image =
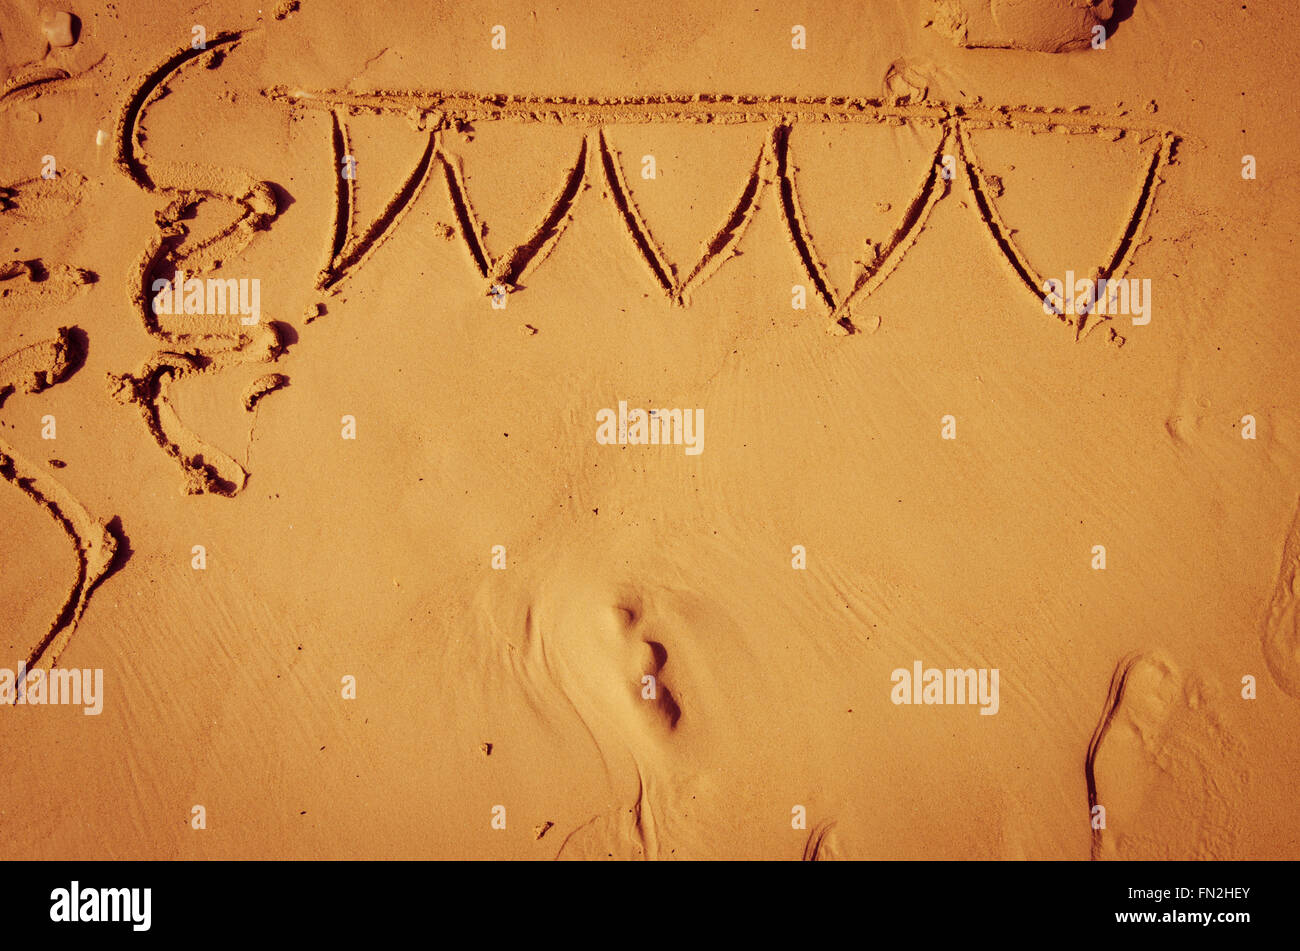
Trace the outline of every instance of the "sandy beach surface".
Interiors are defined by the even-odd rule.
[[[0,857],[11,858],[1292,859],[1300,857],[1300,437],[1299,329],[1286,293],[1300,221],[1296,11],[1285,0],[877,0],[743,4],[213,2],[0,2],[0,715]]]

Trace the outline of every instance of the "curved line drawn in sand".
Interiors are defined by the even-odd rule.
[[[0,309],[19,307],[29,310],[65,303],[98,279],[93,272],[62,264],[46,266],[41,259],[0,261]]]
[[[47,66],[37,63],[29,63],[6,81],[0,93],[0,108],[39,97],[88,88],[91,84],[90,74],[94,73],[108,58],[106,53],[74,74],[60,67]]]
[[[53,667],[72,636],[93,591],[112,569],[124,542],[106,524],[96,519],[58,482],[24,459],[4,441],[0,439],[0,475],[49,514],[72,542],[77,558],[76,574],[62,607],[48,629],[28,654],[26,662],[29,669]],[[64,380],[78,368],[83,359],[80,342],[71,328],[59,328],[58,337],[24,347],[0,360],[0,405],[13,392],[37,393]]]
[[[327,111],[332,115],[335,160],[341,159],[347,136],[340,132],[343,114],[394,115],[437,134],[477,122],[507,121],[585,127],[594,130],[598,149],[584,145],[565,188],[536,233],[547,237],[545,253],[537,255],[536,238],[517,249],[531,265],[546,256],[569,217],[590,153],[598,153],[609,193],[636,248],[659,285],[673,303],[687,305],[690,292],[731,257],[773,172],[779,184],[781,211],[796,255],[833,319],[852,332],[851,305],[875,291],[899,265],[919,236],[934,205],[948,192],[949,182],[940,173],[940,159],[953,152],[961,156],[980,216],[1017,279],[1041,302],[1043,281],[1015,243],[990,198],[987,180],[970,145],[969,129],[1013,129],[1031,134],[1058,133],[1101,135],[1115,140],[1130,132],[1160,136],[1130,216],[1107,263],[1098,269],[1098,277],[1118,281],[1127,269],[1149,218],[1160,174],[1169,163],[1179,137],[1172,132],[1078,109],[979,106],[845,97],[803,98],[718,95],[654,96],[606,99],[473,94],[461,92],[383,90],[363,93],[333,90],[309,91],[278,86],[263,90],[264,97],[291,105]],[[847,293],[837,293],[829,282],[801,212],[789,148],[789,130],[798,123],[917,124],[939,127],[943,136],[926,177],[895,232]],[[705,248],[703,257],[683,281],[656,243],[637,208],[605,131],[610,125],[657,123],[760,123],[772,129],[731,216]],[[442,166],[465,246],[478,272],[495,285],[523,270],[490,259],[482,245],[480,225],[471,213],[457,163],[445,156],[440,141],[433,148]],[[342,234],[351,235],[351,185],[338,185],[334,252],[321,289],[336,286],[364,256],[362,252],[339,264]],[[1076,341],[1106,320],[1087,313],[1062,319],[1074,328]],[[377,224],[386,235],[401,214],[391,203]],[[1125,339],[1112,330],[1110,341],[1121,346]],[[416,170],[422,181],[428,150]],[[411,191],[405,187],[394,201]]]
[[[0,104],[7,104],[26,100],[48,91],[53,87],[71,78],[70,74],[61,67],[35,66],[25,73],[6,81],[4,90],[0,94]]]
[[[1290,529],[1283,545],[1278,574],[1262,626],[1261,643],[1266,664],[1274,680],[1283,691],[1293,698],[1300,698],[1300,504],[1298,504]]]
[[[41,258],[0,261],[0,309],[19,307],[29,310],[61,304],[71,299],[98,280],[98,276],[91,271],[64,264],[46,265]],[[78,207],[85,195],[87,183],[86,177],[66,169],[53,179],[31,178],[0,188],[0,223],[16,220],[26,223],[47,222],[65,217]]]
[[[59,328],[57,337],[25,346],[0,359],[0,408],[10,395],[17,391],[32,394],[39,393],[63,381],[77,369],[81,361],[80,348],[72,328]]]
[[[273,324],[266,324],[249,333],[203,334],[174,332],[164,327],[152,309],[150,288],[159,271],[206,270],[241,254],[261,232],[267,231],[280,210],[271,184],[235,170],[179,163],[162,163],[148,158],[143,147],[143,126],[149,107],[167,92],[170,81],[199,65],[216,68],[246,34],[242,32],[223,32],[209,39],[204,50],[186,46],[145,75],[127,99],[118,122],[115,160],[119,169],[143,191],[169,199],[156,214],[158,232],[130,272],[131,301],[149,334],[170,346],[153,354],[134,374],[109,374],[110,393],[122,403],[135,403],[158,446],[179,463],[184,474],[183,491],[193,494],[209,492],[230,497],[240,492],[249,474],[233,457],[207,445],[181,423],[166,395],[171,384],[184,376],[215,373],[245,362],[274,362],[284,350],[283,337]],[[183,220],[207,202],[231,203],[238,210],[235,218],[216,233],[185,248],[188,230]],[[264,387],[252,400],[245,393],[244,406],[251,413],[260,398],[284,385]]]
[[[807,839],[802,857],[802,861],[828,861],[839,860],[842,856],[842,849],[835,831],[837,823],[833,820],[821,822],[811,830]]]
[[[7,216],[4,220],[16,218],[25,222],[44,221],[68,215],[79,205],[85,196],[88,185],[87,179],[79,173],[68,169],[60,170],[53,179],[37,177],[20,181],[0,188],[0,212]]]
[[[1234,813],[1249,780],[1240,745],[1226,730],[1215,709],[1213,694],[1198,678],[1186,676],[1161,652],[1134,652],[1120,661],[1113,675],[1103,713],[1092,736],[1084,763],[1090,818],[1096,806],[1104,806],[1106,828],[1092,828],[1091,859],[1230,859],[1237,834]]]
[[[246,410],[253,411],[262,398],[288,385],[290,380],[286,375],[279,373],[269,373],[261,376],[252,381],[245,389],[241,396],[241,400]]]

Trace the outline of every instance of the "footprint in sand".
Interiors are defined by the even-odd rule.
[[[691,830],[668,830],[678,817],[691,815],[691,795],[700,791],[692,785],[677,745],[683,716],[674,678],[676,672],[664,642],[671,641],[681,622],[671,605],[661,604],[628,585],[602,582],[561,570],[532,592],[524,612],[525,635],[518,672],[541,696],[558,689],[584,724],[611,778],[618,772],[632,785],[622,786],[623,804],[611,812],[594,817],[564,837],[557,853],[562,858],[671,858],[677,846],[699,851]]]
[[[1105,827],[1091,831],[1093,860],[1232,859],[1237,833],[1236,809],[1248,780],[1240,744],[1227,732],[1215,708],[1212,690],[1199,678],[1181,673],[1169,658],[1160,652],[1130,654],[1117,666],[1104,710],[1089,747],[1085,767],[1091,815],[1104,806]]]
[[[597,738],[613,730],[638,760],[651,755],[661,739],[676,729],[683,713],[663,675],[668,664],[668,651],[655,636],[641,599],[634,594],[572,590],[557,597],[543,596],[529,609],[527,625],[530,642],[553,681],[562,689]]]
[[[1276,684],[1290,696],[1300,698],[1300,507],[1298,507],[1283,547],[1281,563],[1264,623],[1261,637],[1263,653],[1269,670]]]
[[[803,856],[803,861],[823,861],[844,860],[846,855],[836,830],[836,822],[828,821],[817,826],[811,831],[805,845]]]

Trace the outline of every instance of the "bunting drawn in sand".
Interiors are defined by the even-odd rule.
[[[365,226],[358,220],[355,176],[336,174],[334,224],[316,288],[334,294],[392,235],[435,175],[445,186],[468,257],[490,294],[518,290],[524,277],[548,258],[572,219],[580,194],[598,180],[655,283],[671,303],[686,307],[697,289],[730,260],[771,187],[795,257],[832,320],[853,332],[853,307],[874,293],[901,264],[924,230],[932,210],[959,180],[971,190],[977,211],[1013,276],[1041,303],[1043,277],[1023,252],[994,202],[997,193],[974,154],[971,129],[1009,129],[1028,134],[1063,133],[1118,139],[1130,133],[1158,141],[1116,247],[1094,272],[1110,281],[1122,277],[1143,237],[1161,172],[1172,156],[1177,137],[1165,130],[1079,110],[948,105],[929,101],[700,95],[609,99],[495,96],[433,92],[308,92],[277,87],[262,93],[272,100],[328,112],[334,168],[354,153],[348,119],[358,114],[399,116],[425,139],[414,166],[375,218]],[[241,253],[279,214],[273,186],[234,170],[156,161],[143,150],[148,109],[188,70],[217,67],[246,34],[228,31],[210,39],[206,49],[183,48],[144,76],[121,111],[116,140],[116,164],[140,189],[168,200],[157,214],[158,231],[131,272],[132,301],[150,334],[166,345],[132,372],[109,377],[114,397],[138,405],[153,438],[182,467],[185,491],[235,495],[249,476],[236,459],[205,443],[180,423],[166,392],[176,380],[249,362],[274,362],[285,349],[278,325],[219,333],[193,333],[164,323],[152,312],[149,289],[156,278],[208,270]],[[848,285],[836,287],[802,207],[791,130],[798,124],[924,126],[938,131],[936,148],[897,224]],[[732,205],[694,263],[681,268],[669,258],[634,199],[621,158],[606,130],[623,124],[761,124],[767,132]],[[471,202],[460,160],[444,142],[447,134],[487,122],[519,122],[582,129],[574,161],[558,175],[553,199],[523,241],[495,256],[485,242],[486,226]],[[206,204],[232,206],[235,215],[213,235],[200,239],[190,236],[186,220]],[[1085,313],[1061,317],[1079,338],[1107,319]],[[961,161],[965,176],[953,175],[954,161]]]
[[[993,200],[997,195],[971,144],[971,130],[1006,129],[1026,134],[1094,135],[1115,142],[1129,135],[1156,140],[1127,218],[1118,225],[1116,246],[1092,269],[1097,279],[1121,280],[1142,241],[1162,171],[1173,157],[1178,137],[1168,130],[1080,109],[966,105],[840,97],[804,98],[715,95],[657,96],[607,99],[494,95],[431,91],[306,91],[275,87],[262,91],[270,100],[331,113],[335,162],[349,152],[346,117],[361,114],[399,116],[429,138],[415,170],[371,226],[360,233],[353,218],[355,183],[339,178],[333,244],[318,287],[334,290],[386,239],[424,187],[434,167],[441,167],[466,249],[490,294],[515,288],[524,273],[546,259],[572,216],[576,197],[593,176],[587,165],[594,160],[631,242],[665,295],[675,304],[688,305],[691,293],[732,256],[767,187],[775,185],[788,236],[801,266],[832,319],[852,331],[852,306],[872,294],[895,270],[918,239],[933,208],[957,180],[964,179],[982,221],[1013,276],[1042,304],[1044,279],[1017,242]],[[834,287],[800,205],[795,158],[790,145],[791,128],[806,124],[919,125],[939,129],[940,137],[934,156],[896,228],[847,288]],[[758,123],[771,130],[729,215],[684,276],[667,257],[638,208],[606,129],[619,124],[714,124]],[[483,227],[469,201],[458,161],[444,150],[442,134],[487,122],[535,123],[586,129],[577,157],[532,237],[500,258],[491,258],[483,244]],[[1085,310],[1076,315],[1057,315],[1079,339],[1111,317]],[[1124,338],[1111,330],[1110,341],[1122,345]],[[959,160],[966,175],[956,174]]]
[[[283,334],[275,323],[221,333],[195,333],[166,324],[153,312],[151,289],[154,279],[171,280],[177,271],[206,272],[241,254],[278,216],[278,203],[271,184],[231,169],[179,163],[163,163],[148,157],[143,147],[145,122],[150,106],[167,93],[169,84],[191,69],[216,69],[246,34],[226,31],[208,39],[205,49],[185,47],[143,77],[121,110],[116,137],[116,164],[140,189],[168,200],[156,215],[158,231],[131,271],[132,304],[150,335],[167,345],[141,364],[134,373],[109,374],[109,393],[120,402],[135,404],[157,444],[180,465],[184,476],[182,491],[233,496],[243,488],[249,473],[232,456],[206,444],[180,421],[168,399],[168,389],[182,377],[216,373],[248,362],[273,363],[284,351]],[[191,239],[185,221],[206,204],[222,204],[234,207],[235,217],[204,239]],[[288,379],[278,374],[279,383],[262,394],[284,386]],[[244,400],[245,408],[252,413],[258,400]]]

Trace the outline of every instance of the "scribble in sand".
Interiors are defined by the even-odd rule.
[[[207,269],[217,261],[235,257],[277,217],[278,205],[272,185],[233,168],[160,161],[149,156],[143,146],[143,124],[149,107],[166,93],[169,83],[202,64],[217,64],[240,43],[243,32],[224,32],[208,39],[205,50],[185,46],[143,77],[128,98],[118,118],[115,163],[141,190],[166,197],[169,203],[158,216],[160,228],[175,237],[184,236],[181,218],[208,200],[235,205],[239,215],[216,234],[195,243],[183,253],[171,242],[167,247],[167,262],[194,272]]]
[[[109,574],[123,542],[107,525],[94,518],[60,483],[26,460],[4,441],[0,439],[0,475],[49,514],[71,541],[76,555],[77,568],[63,605],[49,627],[25,657],[29,669],[53,667],[72,636],[94,589]],[[76,333],[71,328],[60,328],[57,337],[25,347],[0,360],[0,405],[12,392],[37,393],[64,380],[79,366],[83,358]]]
[[[1103,713],[1090,742],[1085,761],[1085,775],[1092,828],[1091,858],[1095,859],[1232,859],[1239,821],[1235,814],[1249,780],[1240,744],[1230,735],[1217,711],[1214,691],[1197,677],[1182,674],[1168,657],[1159,652],[1138,652],[1123,658],[1114,672]],[[1104,807],[1105,828],[1098,828],[1097,806]]]
[[[156,278],[170,279],[178,269],[195,274],[218,266],[241,253],[276,218],[279,209],[273,186],[235,169],[158,161],[145,153],[142,129],[149,107],[166,93],[169,83],[202,64],[214,69],[245,35],[240,32],[222,32],[208,39],[206,49],[182,48],[144,76],[127,99],[119,118],[116,140],[116,164],[140,189],[167,199],[156,215],[158,231],[133,267],[129,280],[132,304],[150,335],[167,344],[133,373],[110,374],[110,392],[121,402],[136,405],[157,444],[183,468],[185,492],[235,495],[247,481],[248,473],[233,457],[206,444],[181,423],[166,395],[171,383],[185,376],[216,373],[244,362],[274,362],[283,350],[278,330],[266,323],[254,332],[194,333],[165,325],[153,311],[151,287]],[[233,205],[237,215],[216,233],[201,240],[190,240],[185,220],[206,202]],[[262,389],[253,402],[279,387]]]
[[[610,196],[636,249],[671,302],[686,305],[690,291],[732,256],[775,166],[782,214],[796,255],[833,319],[852,332],[851,305],[873,293],[900,264],[919,236],[935,203],[950,191],[940,160],[960,154],[978,212],[1016,278],[1041,302],[1043,281],[1014,241],[991,199],[994,192],[970,145],[969,129],[1000,128],[1031,134],[1099,135],[1113,142],[1127,133],[1158,133],[1159,144],[1150,160],[1130,218],[1121,226],[1118,244],[1096,277],[1116,281],[1127,270],[1149,217],[1159,176],[1169,162],[1178,138],[1170,131],[1083,110],[939,103],[926,99],[923,92],[883,99],[696,94],[611,98],[484,95],[460,92],[396,90],[365,92],[338,90],[309,91],[278,86],[262,91],[269,99],[330,112],[335,163],[348,153],[345,114],[397,115],[429,136],[429,142],[410,178],[368,232],[356,235],[352,218],[354,184],[341,178],[336,185],[336,214],[331,256],[318,284],[330,288],[346,277],[391,232],[425,183],[431,161],[441,165],[467,250],[480,274],[492,284],[513,285],[523,270],[543,260],[571,216],[573,202],[585,177],[588,154],[597,151]],[[933,161],[898,226],[848,290],[832,287],[801,210],[789,142],[790,128],[799,123],[929,125],[942,131]],[[761,123],[772,130],[729,217],[705,249],[704,256],[684,279],[666,258],[636,206],[605,131],[608,126],[641,123]],[[588,135],[561,191],[532,238],[500,260],[489,258],[481,241],[482,225],[473,215],[456,162],[442,151],[441,132],[496,121],[592,128],[595,146]],[[1061,319],[1074,328],[1076,341],[1105,320],[1086,313]],[[1110,341],[1121,345],[1124,339],[1112,331]]]
[[[180,421],[168,397],[169,387],[184,377],[218,373],[232,366],[253,362],[273,362],[283,351],[283,343],[276,325],[264,325],[239,336],[238,340],[224,350],[213,349],[211,340],[203,340],[203,346],[187,351],[160,351],[147,360],[133,373],[109,375],[109,393],[120,403],[136,406],[157,444],[180,465],[184,476],[182,491],[188,494],[210,493],[232,497],[245,487],[249,474],[244,466],[228,454],[206,444]],[[253,406],[264,393],[280,388],[273,385],[266,388],[252,400]],[[245,406],[252,409],[245,394]]]
[[[1300,505],[1298,505],[1282,549],[1281,561],[1273,591],[1262,626],[1261,640],[1264,657],[1271,675],[1279,687],[1291,697],[1300,698]]]

